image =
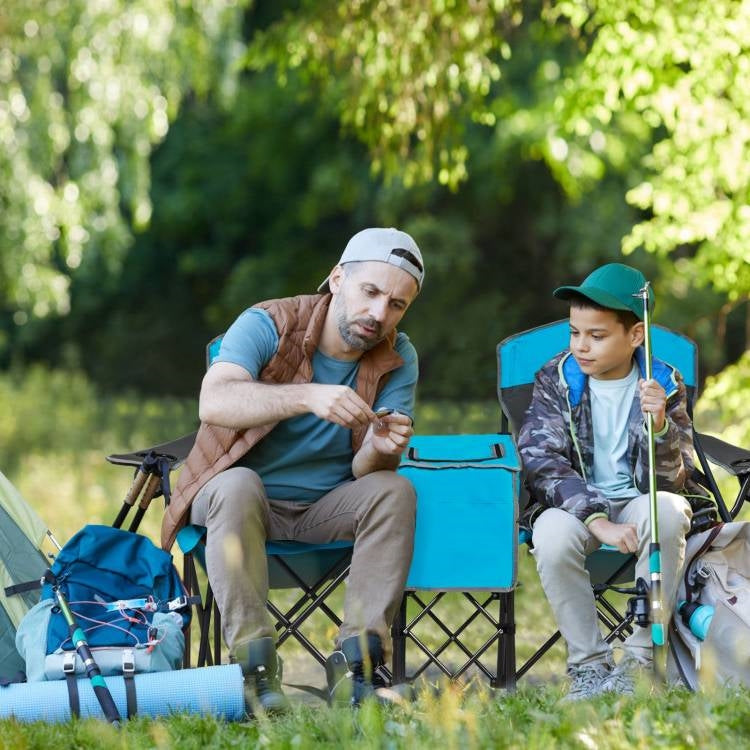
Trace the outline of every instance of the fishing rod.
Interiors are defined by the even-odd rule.
[[[649,412],[646,417],[648,443],[650,522],[651,536],[649,548],[649,567],[651,584],[649,590],[654,673],[659,676],[665,644],[665,630],[662,594],[662,574],[658,519],[654,421],[653,414]],[[643,302],[644,338],[646,380],[652,380],[652,350],[651,339],[649,282],[647,281],[637,295]]]

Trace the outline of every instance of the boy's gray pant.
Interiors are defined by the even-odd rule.
[[[339,640],[366,631],[379,635],[388,654],[390,641],[390,626],[401,601],[413,551],[416,498],[411,482],[393,471],[378,471],[339,486],[313,503],[268,500],[261,478],[249,468],[231,467],[208,481],[196,496],[191,508],[191,522],[207,528],[206,555],[207,572],[221,616],[224,638],[231,652],[251,640],[269,636],[275,638],[275,629],[266,607],[269,586],[265,542],[270,539],[318,543],[346,540],[354,543]]]
[[[610,647],[603,639],[598,622],[589,574],[584,566],[586,556],[597,549],[600,543],[582,522],[566,511],[552,508],[544,511],[535,522],[533,529],[533,551],[543,588],[551,606],[560,631],[568,646],[568,665],[580,665],[609,659]],[[665,629],[671,616],[685,550],[685,537],[689,530],[692,511],[686,499],[676,494],[661,491],[657,493],[659,538],[661,553],[663,614]],[[635,575],[650,583],[649,560],[650,526],[649,495],[643,495],[623,502],[610,517],[612,522],[636,524],[639,542]],[[642,659],[651,657],[651,629],[635,625],[633,633],[626,640],[625,649]]]

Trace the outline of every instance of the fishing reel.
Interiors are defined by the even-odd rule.
[[[651,621],[650,616],[650,608],[649,589],[648,585],[644,579],[639,577],[636,582],[635,595],[628,600],[626,608],[626,615],[632,618],[635,623],[641,627],[648,627]]]
[[[626,607],[626,616],[641,627],[647,627],[651,624],[650,613],[650,606],[649,587],[645,579],[638,577],[635,588],[628,588],[611,585],[603,584],[594,587],[594,591],[612,590],[622,594],[631,594],[632,596],[628,599]]]

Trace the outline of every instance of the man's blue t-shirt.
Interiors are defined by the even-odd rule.
[[[351,430],[321,419],[310,412],[282,421],[246,455],[235,464],[252,468],[262,477],[269,499],[313,502],[340,484],[353,479],[351,468],[352,459]],[[273,321],[267,312],[259,308],[250,308],[240,315],[223,337],[219,353],[213,362],[229,362],[243,367],[255,379],[278,350],[279,337]],[[417,353],[405,333],[398,333],[394,348],[404,361],[403,365],[393,372],[377,397],[373,409],[387,407],[413,418],[415,391],[418,374]],[[355,386],[359,363],[334,359],[316,350],[313,357],[313,383]]]

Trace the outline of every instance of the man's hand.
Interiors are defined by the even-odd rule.
[[[621,524],[612,522],[604,518],[596,518],[587,525],[591,532],[601,543],[610,545],[617,548],[620,552],[627,553],[633,553],[637,552],[638,546],[638,540],[636,526],[633,524]]]
[[[660,432],[664,426],[666,418],[666,393],[663,387],[655,380],[644,380],[639,380],[640,398],[641,409],[645,417],[650,412],[653,416],[653,424],[655,432]]]
[[[367,425],[376,420],[375,414],[363,399],[349,386],[317,384],[313,383],[308,386],[306,396],[307,409],[320,418],[347,428],[354,428],[360,425]]]
[[[386,455],[393,455],[400,456],[406,448],[410,439],[414,433],[411,420],[408,416],[394,411],[384,416],[375,418],[372,429],[371,444],[377,452]]]

